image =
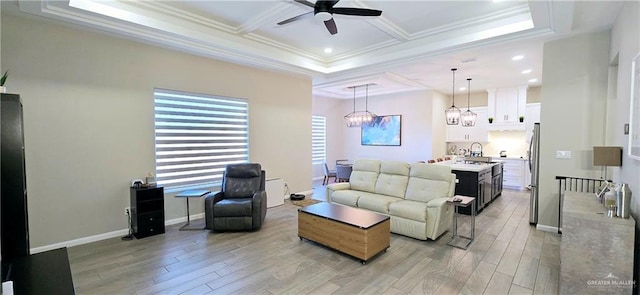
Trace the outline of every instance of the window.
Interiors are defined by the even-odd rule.
[[[312,116],[312,164],[321,164],[326,161],[326,117],[322,116]]]
[[[212,187],[220,184],[225,167],[228,164],[248,162],[248,104],[247,100],[165,90],[161,89],[154,89],[155,130],[156,181],[160,185],[164,186],[166,191],[178,191],[188,189]]]

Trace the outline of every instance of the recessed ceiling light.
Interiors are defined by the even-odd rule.
[[[528,81],[529,83],[533,83],[538,82],[538,79],[534,78],[533,79],[529,79]]]
[[[512,60],[517,61],[517,60],[521,60],[525,57],[521,55],[517,55],[513,57],[512,56]]]
[[[532,72],[532,70],[530,69],[526,69],[528,70],[524,70],[520,73],[524,74],[528,74]]]
[[[324,52],[327,53],[332,53],[333,49],[332,51],[332,48],[328,47],[324,49]]]

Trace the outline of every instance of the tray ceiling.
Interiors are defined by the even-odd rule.
[[[89,27],[159,45],[209,57],[267,69],[312,76],[314,96],[349,98],[353,95],[350,86],[372,83],[378,84],[368,92],[373,95],[419,90],[435,90],[447,94],[451,92],[451,67],[458,67],[456,85],[464,85],[467,77],[472,77],[472,92],[489,88],[523,85],[538,86],[542,84],[542,49],[545,41],[578,33],[608,29],[612,25],[623,2],[611,1],[366,1],[339,1],[334,7],[354,7],[383,10],[381,17],[371,17],[333,15],[339,32],[335,35],[329,34],[321,20],[311,17],[279,26],[278,22],[313,10],[307,6],[288,0],[234,1],[114,1],[92,0],[48,1],[19,0],[18,7],[21,11],[69,22],[82,27]],[[514,55],[524,55],[521,61],[510,60]],[[332,53],[325,53],[325,48],[332,48]],[[532,70],[527,74],[522,74],[522,70]]]

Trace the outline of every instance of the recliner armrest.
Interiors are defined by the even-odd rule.
[[[444,205],[446,205],[446,200],[449,198],[443,197],[439,197],[441,198],[436,198],[431,200],[428,202],[427,203],[427,208],[441,207]]]
[[[348,182],[342,182],[340,183],[333,183],[326,186],[326,193],[325,197],[328,202],[331,202],[330,196],[331,196],[333,192],[340,190],[349,190],[350,188],[350,183]]]
[[[221,191],[217,191],[219,192],[214,192],[210,193],[206,196],[205,197],[205,203],[209,202],[213,204],[214,204],[224,199],[224,193]]]
[[[257,192],[253,194],[252,198],[254,202],[257,201],[267,200],[266,199],[266,191],[257,191]]]
[[[252,195],[252,205],[253,203],[252,210],[253,210],[252,217],[252,229],[257,229],[261,227],[265,219],[266,215],[267,205],[266,207],[267,200],[267,196],[266,191],[258,191]]]

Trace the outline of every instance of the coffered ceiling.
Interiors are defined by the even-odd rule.
[[[21,11],[195,54],[267,69],[312,76],[314,95],[343,98],[353,97],[351,86],[373,83],[369,95],[431,89],[450,94],[452,86],[450,68],[458,67],[456,84],[462,86],[468,76],[472,78],[472,91],[520,85],[541,86],[543,42],[579,33],[610,29],[622,3],[615,1],[442,1],[341,0],[334,7],[367,8],[381,10],[383,15],[376,17],[333,15],[339,33],[331,36],[320,19],[309,17],[283,25],[276,24],[283,20],[312,11],[311,7],[289,0],[221,1],[116,1],[92,0],[48,1],[19,0],[16,7]],[[515,55],[523,55],[520,61],[511,60]],[[326,53],[325,48],[332,48],[332,53]]]

